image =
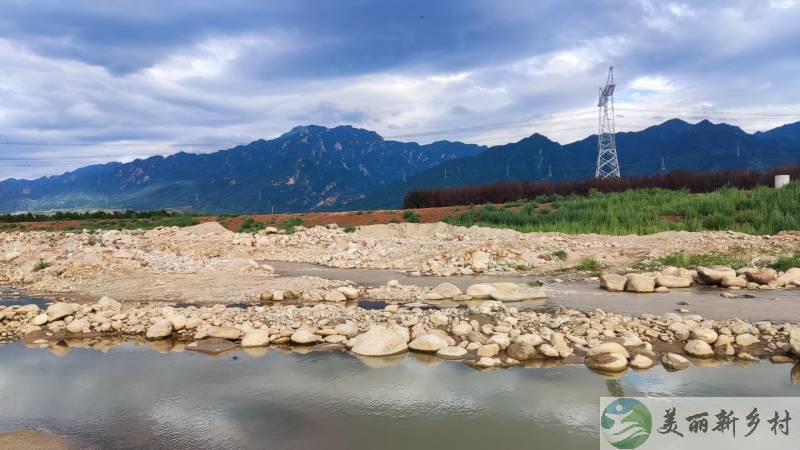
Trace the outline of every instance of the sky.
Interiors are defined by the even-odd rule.
[[[692,2],[599,0],[382,0],[159,1],[0,0],[0,179],[52,175],[90,164],[184,151],[208,152],[279,135],[298,125],[350,125],[373,130],[388,139],[428,142],[445,139],[490,145],[511,142],[538,132],[565,144],[597,132],[597,88],[605,82],[609,66],[613,65],[617,86],[615,101],[617,130],[638,130],[677,116],[693,123],[705,119],[738,125],[748,131],[763,130],[800,119],[800,0],[708,0]]]

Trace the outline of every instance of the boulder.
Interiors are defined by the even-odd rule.
[[[706,358],[711,357],[715,354],[712,348],[708,343],[698,339],[692,339],[687,342],[683,350],[688,354],[695,357]]]
[[[647,293],[654,292],[655,288],[655,279],[649,276],[638,274],[632,274],[627,277],[628,279],[625,288],[626,291],[630,292],[643,293]]]
[[[716,342],[718,338],[718,334],[713,330],[709,328],[705,327],[697,327],[691,330],[691,335],[693,339],[697,339],[705,342],[709,344],[712,344]]]
[[[104,309],[114,310],[118,310],[122,308],[122,304],[119,302],[107,296],[103,296],[97,303],[97,305]]]
[[[607,372],[621,372],[627,369],[628,365],[628,362],[626,358],[616,353],[604,353],[591,356],[587,355],[585,361],[586,366],[592,369]]]
[[[358,298],[359,296],[359,292],[356,288],[348,286],[337,287],[337,291],[341,292],[346,298],[348,300],[354,300]]]
[[[515,342],[506,347],[506,354],[510,357],[514,359],[519,361],[523,361],[531,359],[537,356],[538,352],[535,346],[522,342]]]
[[[462,359],[468,354],[467,350],[461,347],[455,346],[448,346],[437,351],[436,355],[444,359]]]
[[[776,281],[779,286],[785,286],[793,284],[800,284],[800,268],[790,268],[784,273],[779,276]]]
[[[678,354],[672,353],[667,353],[662,356],[661,361],[662,364],[667,370],[674,371],[682,370],[688,368],[690,364],[689,360],[682,356]]]
[[[263,347],[268,345],[270,341],[269,334],[269,330],[255,329],[249,331],[245,333],[242,339],[240,344],[242,348]]]
[[[161,319],[149,327],[146,332],[146,338],[150,340],[154,340],[163,339],[168,337],[172,335],[173,327],[172,322],[168,319]]]
[[[535,347],[540,345],[544,342],[542,337],[537,334],[523,334],[519,336],[513,341],[516,343]]]
[[[34,326],[41,326],[47,323],[48,321],[48,317],[46,313],[41,313],[33,318],[30,323]]]
[[[263,302],[268,302],[273,301],[273,293],[270,291],[265,291],[260,294],[260,300]]]
[[[722,278],[719,284],[724,287],[746,288],[747,284],[747,280],[745,278],[736,276],[727,275]]]
[[[637,369],[648,369],[654,366],[655,362],[650,357],[640,354],[633,357],[629,362],[630,367]]]
[[[329,302],[342,302],[348,300],[345,294],[337,290],[329,290],[325,292],[324,301]]]
[[[800,326],[795,326],[790,329],[789,336],[789,343],[791,347],[792,351],[795,355],[800,356]]]
[[[335,330],[336,333],[342,335],[346,337],[351,338],[357,335],[359,331],[358,327],[355,323],[351,322],[347,322],[340,324],[336,325]]]
[[[723,279],[727,276],[731,276],[736,277],[736,272],[732,268],[720,266],[708,267],[698,266],[697,271],[698,277],[707,284],[720,285]]]
[[[512,290],[496,290],[490,294],[490,298],[497,301],[506,302],[514,302],[527,300],[540,299],[546,298],[546,294],[542,290],[520,286]]]
[[[469,286],[466,291],[466,295],[468,295],[473,298],[478,299],[489,298],[490,296],[496,289],[492,284],[484,283],[480,283],[478,284],[474,284]]]
[[[442,282],[431,291],[441,296],[442,298],[447,299],[462,295],[462,290],[453,284],[448,282]]]
[[[482,357],[491,357],[495,356],[499,353],[500,349],[499,345],[495,343],[486,344],[477,349],[477,356]]]
[[[473,331],[472,327],[469,323],[461,321],[462,322],[457,322],[452,324],[451,330],[452,334],[459,337],[466,336]]]
[[[209,337],[222,339],[235,341],[241,337],[241,330],[231,327],[209,327],[207,334]]]
[[[657,286],[661,287],[672,288],[686,288],[691,286],[692,280],[688,278],[678,276],[668,275],[662,275],[657,276],[655,280]]]
[[[446,340],[439,336],[434,334],[424,334],[411,341],[408,345],[409,349],[420,352],[430,353],[434,353],[449,346]]]
[[[545,356],[549,358],[558,358],[560,357],[560,353],[551,345],[546,343],[543,344],[539,346],[539,351]]]
[[[85,329],[89,330],[91,326],[88,320],[84,318],[74,320],[68,324],[65,329],[71,333],[81,333]]]
[[[408,348],[406,335],[391,328],[384,326],[373,326],[369,331],[353,338],[354,342],[351,351],[359,356],[389,356],[405,352]]]
[[[740,347],[746,347],[754,344],[759,342],[758,338],[749,333],[744,333],[736,336],[735,341],[736,345]]]
[[[620,355],[626,359],[630,357],[629,352],[621,345],[617,343],[613,342],[604,342],[602,343],[590,348],[587,353],[587,357],[593,357],[598,355],[610,353]]]
[[[626,277],[620,275],[614,274],[605,274],[605,273],[600,276],[600,280],[599,282],[601,287],[609,291],[616,292],[620,292],[624,291],[628,280]]]
[[[778,275],[774,269],[768,268],[747,268],[742,270],[742,272],[746,277],[750,281],[756,283],[760,285],[764,285],[769,283],[777,279]]]
[[[302,328],[297,330],[291,335],[290,340],[292,343],[302,345],[308,345],[317,343],[322,337],[306,329]]]
[[[59,302],[60,303],[55,303],[49,306],[46,311],[49,322],[55,321],[71,315],[75,313],[76,309],[73,305],[69,303]]]

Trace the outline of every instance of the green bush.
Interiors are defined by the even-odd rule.
[[[257,221],[252,218],[248,217],[243,221],[237,229],[237,233],[252,233],[254,234],[264,229],[266,226],[263,222]]]
[[[560,250],[553,252],[552,255],[561,261],[562,261],[566,260],[567,256],[567,254],[566,252],[562,250]]]
[[[356,231],[357,229],[357,227],[355,225],[349,224],[343,228],[343,230],[346,233],[352,233]]]
[[[786,271],[791,268],[800,268],[800,252],[796,252],[791,256],[782,256],[778,258],[776,262],[769,266],[779,271]]]
[[[41,270],[45,269],[51,265],[50,263],[42,259],[39,259],[37,263],[34,265],[33,270],[35,272],[41,271]]]
[[[596,271],[600,269],[600,265],[598,261],[593,258],[586,258],[582,263],[575,267],[575,269],[583,271]]]
[[[405,210],[403,214],[403,217],[405,221],[412,223],[419,223],[421,219],[421,216],[416,212],[412,210]]]

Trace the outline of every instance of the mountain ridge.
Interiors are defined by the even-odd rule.
[[[13,211],[82,208],[181,209],[214,213],[276,212],[399,207],[407,189],[482,184],[498,181],[579,179],[593,176],[597,135],[563,145],[537,133],[512,143],[488,147],[446,140],[423,144],[387,140],[374,131],[343,125],[330,128],[314,125],[299,125],[274,139],[263,139],[210,153],[179,152],[165,156],[157,155],[125,163],[115,162],[91,165],[60,174],[31,180],[9,179],[0,182],[0,211]],[[800,159],[800,122],[750,134],[736,126],[704,120],[693,125],[677,118],[637,131],[616,133],[622,175],[644,175],[660,171],[663,163],[668,170],[679,169],[718,170],[732,168],[764,169]]]

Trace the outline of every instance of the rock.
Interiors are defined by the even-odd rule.
[[[709,344],[701,340],[697,339],[692,339],[686,343],[684,349],[687,354],[697,357],[704,358],[710,357],[714,355],[714,351]]]
[[[242,339],[240,344],[242,348],[262,347],[268,345],[270,340],[269,337],[269,330],[255,329],[256,330],[251,330],[245,333]]]
[[[122,309],[122,304],[119,302],[107,296],[103,296],[97,303],[97,305],[104,309],[117,310]]]
[[[169,318],[173,326],[173,331],[180,331],[186,327],[187,318],[185,316],[178,314],[173,314]]]
[[[473,298],[478,299],[489,298],[496,289],[493,285],[486,283],[482,283],[478,284],[474,284],[469,286],[466,291],[466,295],[468,295]]]
[[[796,363],[792,368],[790,372],[790,377],[792,384],[796,385],[800,384],[800,363]]]
[[[498,364],[499,362],[500,361],[490,357],[482,357],[475,363],[477,367],[482,368],[491,368]]]
[[[605,289],[609,291],[616,292],[620,292],[624,291],[628,280],[626,277],[620,275],[614,274],[609,274],[605,273],[600,276],[600,286]]]
[[[517,341],[509,345],[506,349],[506,354],[510,357],[514,359],[519,361],[523,361],[531,359],[537,356],[538,352],[535,346],[528,343],[522,342]]]
[[[277,290],[272,292],[272,300],[275,301],[283,301],[285,297],[285,292],[282,290]]]
[[[359,295],[359,291],[356,288],[348,286],[337,287],[337,291],[341,292],[346,298],[348,300],[353,300],[358,299]]]
[[[405,352],[408,349],[406,336],[392,329],[385,326],[373,326],[369,331],[353,338],[355,342],[351,349],[353,353],[363,356],[389,356]]]
[[[569,346],[564,338],[563,334],[559,333],[553,333],[550,337],[550,343],[554,349],[558,352],[561,358],[565,358],[568,356],[572,355],[573,351]]]
[[[728,267],[724,267],[716,266],[712,268],[700,266],[698,266],[697,271],[698,277],[704,282],[708,284],[719,285],[726,276],[736,277],[736,272],[732,269]]]
[[[345,336],[341,335],[329,335],[324,338],[324,342],[334,344],[343,344],[348,340]]]
[[[228,327],[210,327],[208,330],[208,335],[209,337],[222,339],[235,341],[241,337],[241,330],[236,328]]]
[[[430,322],[435,326],[445,326],[449,323],[449,319],[447,315],[437,311],[429,316]]]
[[[672,353],[667,353],[662,356],[661,361],[662,364],[667,370],[674,371],[682,370],[688,368],[690,364],[689,360],[682,356],[678,354]]]
[[[740,334],[736,336],[735,341],[736,345],[740,347],[746,347],[754,344],[759,342],[759,339],[752,335],[753,334],[746,333]]]
[[[396,288],[400,286],[400,284],[398,280],[396,280],[392,279],[394,280],[389,280],[386,285],[386,287],[391,288]]]
[[[48,321],[52,322],[74,314],[76,310],[72,304],[61,302],[55,303],[49,306],[46,311],[47,313]]]
[[[85,329],[90,329],[91,326],[88,320],[84,318],[74,320],[68,324],[67,323],[66,329],[71,333],[81,333]]]
[[[656,284],[660,287],[673,288],[686,288],[691,286],[692,280],[688,278],[678,276],[668,275],[658,275],[655,280]]]
[[[779,276],[776,281],[779,286],[785,286],[793,284],[800,284],[800,268],[790,268],[784,273]]]
[[[462,290],[453,284],[448,282],[443,282],[433,288],[433,292],[440,295],[441,297],[446,299],[451,298],[462,295]]]
[[[618,354],[612,353],[604,353],[591,356],[587,355],[585,361],[586,366],[592,369],[607,372],[620,372],[626,370],[628,366],[628,362],[626,358]]]
[[[654,292],[659,293],[669,293],[670,291],[670,289],[666,287],[662,286],[660,286],[655,288]]]
[[[540,345],[544,342],[542,337],[537,334],[522,334],[515,339],[514,342],[519,344],[536,347]]]
[[[447,341],[441,337],[433,334],[424,334],[411,341],[408,345],[409,349],[420,352],[433,353],[437,352],[440,350],[448,347]]]
[[[789,343],[791,347],[792,351],[795,355],[800,356],[800,326],[795,326],[790,329],[789,336]]]
[[[193,341],[184,347],[188,350],[213,355],[235,350],[235,344],[232,342],[227,340],[216,338],[209,338],[197,341]]]
[[[513,302],[546,298],[546,294],[541,290],[535,289],[528,287],[518,287],[513,290],[496,290],[490,294],[490,298],[497,301],[506,302]]]
[[[308,345],[317,343],[321,338],[320,336],[313,333],[307,329],[302,328],[297,330],[292,334],[290,338],[291,342],[296,344],[303,345]]]
[[[146,338],[150,340],[157,340],[166,338],[171,336],[173,329],[172,322],[168,319],[161,319],[149,327],[146,332]]]
[[[552,345],[544,343],[539,346],[539,351],[545,356],[549,358],[559,358],[560,356],[559,352]]]
[[[499,345],[495,343],[487,344],[480,347],[477,351],[477,356],[482,357],[491,357],[495,356],[499,353],[500,349]]]
[[[655,288],[655,280],[649,276],[637,274],[632,274],[627,277],[628,280],[624,289],[629,292],[643,293],[647,293],[654,292]]]
[[[471,258],[471,269],[475,272],[481,273],[487,269],[490,261],[489,255],[482,251],[475,251]]]
[[[269,291],[265,291],[267,292],[262,292],[260,295],[260,300],[263,302],[268,302],[273,301],[273,293]]]
[[[348,338],[351,338],[357,335],[359,331],[358,327],[355,323],[351,322],[348,322],[336,325],[335,330],[336,334],[342,335]]]
[[[613,342],[604,342],[602,343],[590,348],[587,353],[587,357],[593,357],[598,355],[610,353],[619,355],[626,359],[630,357],[629,352],[621,345],[617,343]]]
[[[469,323],[461,321],[463,322],[457,322],[452,325],[451,331],[453,335],[461,337],[466,336],[473,331],[472,327]]]
[[[337,290],[330,290],[325,292],[324,301],[329,302],[342,302],[348,300],[345,294]]]
[[[766,268],[747,268],[742,271],[743,273],[749,281],[762,285],[768,284],[773,281],[777,279],[778,275],[774,269]]]
[[[644,355],[638,354],[631,359],[629,363],[630,367],[637,369],[648,369],[654,366],[655,362],[650,358]]]
[[[720,286],[731,288],[731,287],[740,288],[745,288],[747,285],[747,281],[745,278],[741,278],[736,276],[725,275],[720,282]]]
[[[712,344],[716,342],[718,338],[718,334],[713,330],[709,328],[703,327],[697,327],[691,330],[691,335],[693,339],[697,339],[705,342],[709,344]]]
[[[463,359],[467,355],[468,351],[462,347],[454,346],[448,346],[437,351],[436,355],[444,359]]]
[[[48,315],[45,313],[41,313],[33,318],[30,323],[35,326],[41,326],[47,323],[48,321]]]

